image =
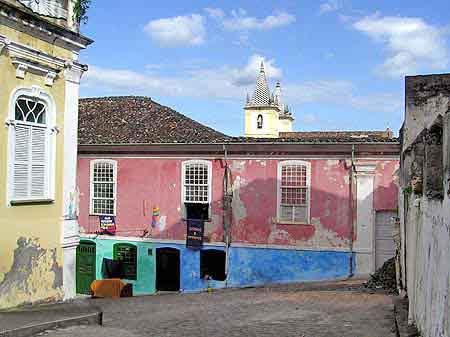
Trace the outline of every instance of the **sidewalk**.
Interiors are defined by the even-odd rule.
[[[51,329],[76,325],[102,325],[102,310],[98,307],[91,304],[86,301],[76,301],[78,302],[63,303],[23,307],[0,312],[0,337],[22,337],[33,336],[41,332]]]

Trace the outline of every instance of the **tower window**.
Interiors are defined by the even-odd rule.
[[[262,129],[263,127],[263,117],[262,115],[258,115],[257,120],[257,127],[258,129]]]

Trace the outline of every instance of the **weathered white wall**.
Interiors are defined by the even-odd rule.
[[[449,300],[450,284],[450,225],[449,172],[449,135],[450,131],[449,118],[449,98],[450,86],[449,75],[436,75],[407,78],[406,87],[406,102],[407,108],[403,133],[404,138],[402,151],[402,187],[399,200],[402,246],[401,256],[402,268],[402,281],[409,299],[409,318],[411,323],[415,323],[424,337],[450,336],[450,304]],[[442,146],[444,174],[443,178],[444,190],[444,199],[431,199],[426,196],[425,185],[423,195],[417,195],[409,189],[410,185],[411,161],[407,157],[412,155],[405,151],[417,138],[420,133],[431,125],[437,119],[439,115],[443,117],[443,142]]]
[[[449,302],[450,250],[450,202],[448,198],[443,201],[428,200],[424,197],[414,200],[414,196],[410,196],[412,206],[408,213],[410,217],[406,228],[407,242],[407,286],[410,305],[410,320],[415,323],[424,337],[439,336],[450,336]]]

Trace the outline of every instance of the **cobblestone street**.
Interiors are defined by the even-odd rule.
[[[92,336],[101,337],[122,336],[126,337],[147,336],[221,336],[225,337],[240,336],[313,337],[394,337],[392,298],[382,293],[371,294],[365,291],[333,288],[318,289],[297,285],[235,290],[228,290],[197,294],[164,294],[153,296],[138,297],[115,300],[105,299],[93,300],[94,304],[99,305],[104,311],[104,327],[76,327],[46,332],[47,337],[79,337]]]

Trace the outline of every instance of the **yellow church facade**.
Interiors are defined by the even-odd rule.
[[[0,309],[30,303],[67,299],[75,296],[75,251],[79,241],[77,216],[76,165],[78,105],[78,90],[81,77],[87,67],[78,62],[79,51],[87,47],[93,41],[79,34],[79,25],[74,10],[79,0],[28,1],[0,0]]]

